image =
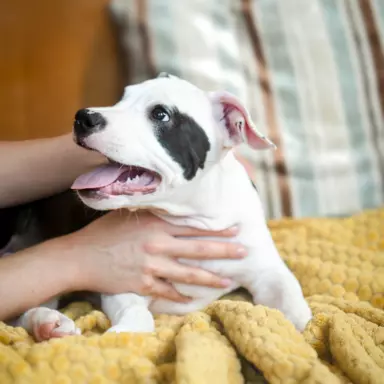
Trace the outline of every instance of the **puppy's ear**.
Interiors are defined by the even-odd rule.
[[[243,143],[245,143],[252,148],[257,150],[275,148],[275,144],[267,138],[261,133],[257,131],[248,111],[246,109],[241,101],[237,97],[226,91],[220,91],[207,93],[213,106],[215,117],[219,124],[223,128],[225,137],[224,144],[224,148],[231,148]]]

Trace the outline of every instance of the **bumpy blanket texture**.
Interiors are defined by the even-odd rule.
[[[384,383],[384,209],[365,212],[347,219],[307,219],[301,220],[285,219],[268,223],[281,254],[299,279],[314,314],[313,318],[302,335],[276,310],[252,304],[246,292],[240,290],[212,304],[204,310],[181,317],[162,315],[156,318],[156,332],[152,334],[103,334],[109,325],[107,317],[88,303],[76,302],[63,309],[64,313],[73,318],[84,334],[36,344],[21,328],[12,328],[0,322],[0,383],[50,383],[161,383],[206,384],[269,383]]]

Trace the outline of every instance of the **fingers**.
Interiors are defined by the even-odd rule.
[[[237,259],[245,257],[247,254],[246,248],[238,244],[223,242],[217,242],[201,240],[194,240],[190,239],[186,240],[178,239],[174,239],[174,241],[169,243],[168,248],[164,254],[174,257],[190,259],[204,260],[207,259]]]
[[[220,231],[213,231],[205,230],[189,227],[175,226],[168,224],[167,232],[174,236],[197,237],[235,237],[238,233],[238,227],[236,226]]]
[[[151,296],[155,296],[160,297],[171,300],[177,302],[184,303],[188,303],[191,299],[187,297],[180,294],[171,284],[161,280],[162,279],[153,279],[153,284],[151,288],[150,288],[148,292],[145,292],[145,294],[150,294]]]
[[[158,257],[152,267],[152,275],[174,282],[218,288],[226,288],[233,283],[230,279],[223,278],[205,270],[190,266],[184,265],[166,257]]]
[[[215,259],[237,259],[245,257],[247,254],[246,248],[238,244],[223,242],[217,242],[202,240],[185,239],[165,238],[161,238],[156,241],[146,244],[145,249],[149,254],[156,255],[166,255],[172,257],[200,260]]]

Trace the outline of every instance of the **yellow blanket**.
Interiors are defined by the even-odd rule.
[[[63,311],[75,320],[84,334],[35,344],[22,329],[9,327],[0,322],[0,383],[50,383],[161,383],[206,384],[269,383],[384,383],[384,209],[367,212],[347,219],[314,219],[269,221],[270,227],[281,254],[299,279],[315,316],[302,335],[298,333],[280,312],[247,302],[248,296],[240,291],[212,304],[204,311],[188,315],[183,318],[163,315],[158,317],[156,333],[148,335],[138,334],[101,334],[109,325],[104,313],[93,310],[88,303],[73,303]]]

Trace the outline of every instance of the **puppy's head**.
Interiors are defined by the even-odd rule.
[[[228,150],[243,142],[256,149],[268,148],[274,146],[271,142],[256,131],[247,111],[237,98],[226,92],[205,92],[186,81],[174,76],[162,73],[158,77],[139,84],[126,87],[123,97],[116,105],[110,107],[82,109],[76,113],[74,127],[75,141],[80,145],[100,152],[109,159],[109,164],[77,179],[72,188],[78,191],[80,197],[86,205],[99,210],[122,208],[156,207],[156,203],[169,199],[181,191],[184,186],[200,178],[219,162]]]

